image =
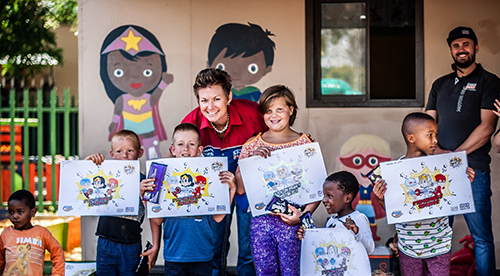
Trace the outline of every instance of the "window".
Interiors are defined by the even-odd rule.
[[[422,107],[424,102],[423,49],[423,7],[422,0],[368,0],[364,1],[338,0],[306,0],[306,53],[307,107]]]

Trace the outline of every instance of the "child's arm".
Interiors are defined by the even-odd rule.
[[[0,275],[3,275],[4,270],[5,266],[5,250],[3,240],[3,236],[0,236]]]
[[[140,255],[140,257],[147,256],[148,256],[148,260],[149,272],[154,267],[157,260],[158,254],[160,248],[161,242],[162,223],[164,222],[164,218],[151,218],[150,221],[150,225],[152,236],[153,244],[152,248],[145,252]]]
[[[101,165],[105,160],[105,156],[99,153],[95,153],[95,154],[90,155],[85,158],[84,160],[90,160],[97,165]]]
[[[241,174],[239,166],[238,166],[235,173],[236,181],[236,193],[239,195],[244,195],[246,191],[245,190]]]
[[[349,220],[354,224],[358,226],[356,226],[358,229],[358,233],[356,233],[356,236],[359,240],[364,246],[368,254],[370,254],[374,251],[375,247],[375,243],[373,239],[372,233],[370,229],[370,225],[368,219],[364,214],[360,213],[359,217],[355,217],[356,221],[355,223],[351,218],[346,219],[346,225],[348,220]]]
[[[378,180],[375,184],[373,188],[373,192],[379,203],[384,210],[385,210],[385,207],[384,196],[387,189],[387,185],[385,182],[385,180]]]
[[[60,244],[59,243],[52,235],[47,229],[45,229],[46,231],[44,243],[46,245],[46,249],[50,252],[50,257],[53,264],[52,273],[51,275],[57,275],[61,276],[65,275],[65,265],[64,252]]]
[[[236,193],[236,179],[234,174],[228,171],[222,171],[218,173],[220,178],[221,183],[227,183],[229,187],[230,191],[230,204],[232,204],[234,198]],[[226,214],[217,214],[219,215],[214,215],[212,216],[214,220],[218,223],[222,221],[224,219],[225,215]]]

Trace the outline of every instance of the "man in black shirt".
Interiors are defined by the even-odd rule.
[[[467,27],[457,27],[450,32],[447,40],[454,63],[452,64],[453,72],[438,79],[433,83],[426,108],[426,112],[438,121],[438,136],[439,146],[435,153],[455,151],[466,151],[468,158],[468,163],[476,172],[475,178],[472,184],[472,189],[476,212],[464,215],[475,243],[476,269],[479,275],[494,275],[496,267],[491,218],[491,206],[490,155],[491,143],[490,139],[496,127],[497,117],[493,112],[495,99],[499,99],[500,87],[500,79],[495,75],[484,70],[481,64],[476,63],[475,59],[479,49],[477,38],[473,30]]]

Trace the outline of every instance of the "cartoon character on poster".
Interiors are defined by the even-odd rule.
[[[138,134],[146,150],[147,159],[160,157],[159,146],[160,141],[166,140],[167,136],[160,118],[158,107],[159,100],[167,85],[173,82],[173,75],[167,73],[167,65],[165,55],[160,44],[154,35],[144,28],[133,25],[125,25],[116,28],[107,35],[102,45],[100,55],[100,76],[108,96],[115,105],[113,119],[109,127],[109,140],[113,134],[122,129],[131,130]]]
[[[85,177],[80,173],[77,174],[82,178],[77,184],[79,189],[77,200],[83,200],[88,209],[89,209],[95,206],[108,206],[108,204],[113,204],[118,207],[117,200],[123,199],[120,195],[120,191],[123,185],[120,184],[121,180],[116,179],[121,175],[120,169],[115,172],[111,171],[107,174],[101,169],[97,174],[87,173]],[[125,174],[134,174],[135,168],[129,164],[127,170],[123,170]]]
[[[377,225],[375,219],[385,218],[385,212],[376,199],[373,193],[373,186],[369,179],[361,175],[367,173],[380,164],[378,163],[393,160],[390,156],[390,148],[388,143],[383,139],[376,135],[362,134],[354,136],[347,140],[341,148],[340,155],[337,160],[341,163],[340,169],[348,171],[354,174],[360,184],[360,189],[356,198],[353,202],[353,206],[368,217],[374,241],[379,241],[381,238],[377,234]]]
[[[308,158],[313,158],[317,151],[312,147],[308,147],[304,149],[304,155],[298,157],[296,161],[290,160],[289,164],[285,160],[281,160],[276,166],[270,166],[265,169],[261,169],[262,173],[261,180],[266,184],[267,194],[271,194],[279,198],[286,198],[298,194],[304,183],[308,183],[305,177],[306,170],[302,167],[301,162],[303,157]]]
[[[327,275],[336,276],[359,275],[369,275],[364,273],[370,272],[370,266],[367,252],[362,244],[357,240],[353,234],[343,227],[341,226],[335,229],[329,228],[311,229],[307,229],[302,242],[301,257],[301,275]]]
[[[202,172],[198,170],[194,172],[190,170],[192,169],[188,167],[183,171],[174,171],[171,176],[168,172],[165,182],[166,182],[166,191],[165,200],[172,201],[168,207],[168,211],[174,208],[178,209],[184,206],[187,208],[187,212],[191,212],[191,206],[194,205],[198,206],[200,201],[207,205],[210,203],[206,199],[212,197],[209,191],[210,183],[211,185],[210,179],[205,176],[208,171],[207,167]],[[215,162],[211,165],[211,169],[216,172],[221,171],[223,166],[220,162]]]
[[[428,210],[429,214],[433,214],[433,207],[439,207],[442,201],[451,204],[447,197],[449,196],[453,196],[449,189],[450,183],[449,175],[443,173],[447,171],[446,166],[442,168],[433,168],[436,170],[432,171],[423,163],[421,164],[423,168],[420,172],[413,170],[407,177],[404,182],[399,185],[404,189],[405,197],[404,203],[411,205],[409,212],[411,214],[416,211],[420,212],[424,209]],[[462,163],[460,159],[455,165],[450,161],[451,166],[459,167]],[[403,172],[400,176],[406,176]]]
[[[216,68],[227,71],[232,79],[232,86],[233,98],[247,99],[256,102],[259,100],[261,92],[259,89],[250,85],[257,83],[262,77],[271,72],[274,59],[275,44],[269,37],[275,35],[267,30],[265,31],[258,25],[250,23],[247,25],[236,23],[229,23],[220,26],[216,31],[210,42],[208,52],[208,67]]]

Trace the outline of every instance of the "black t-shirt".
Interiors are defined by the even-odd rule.
[[[438,138],[440,147],[447,150],[454,150],[463,143],[481,122],[481,109],[495,110],[494,101],[499,98],[500,88],[500,79],[495,75],[483,69],[481,65],[477,63],[477,68],[470,74],[462,78],[458,78],[456,72],[444,76],[438,79],[433,83],[426,110],[437,110]],[[489,172],[491,142],[489,140],[486,144],[468,155],[469,166],[475,169]]]
[[[141,225],[144,219],[145,213],[145,208],[141,200],[139,202],[139,212],[137,216],[100,216],[99,219],[97,228],[96,235],[102,238],[104,238],[117,243],[130,244],[141,242],[141,234],[142,230]],[[141,182],[145,177],[141,172]]]

